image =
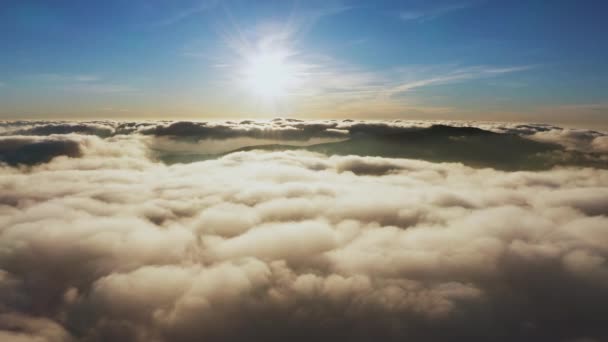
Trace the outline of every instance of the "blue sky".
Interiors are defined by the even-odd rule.
[[[5,0],[0,3],[0,118],[179,118],[208,119],[287,116],[301,117],[510,120],[563,123],[573,125],[608,125],[608,26],[606,1],[540,0],[334,1],[110,0],[106,1],[58,0],[49,1]],[[251,61],[265,55],[280,56],[281,69],[252,70]],[[255,88],[266,87],[270,81],[272,94],[260,95]],[[275,71],[279,75],[270,80],[260,80]]]

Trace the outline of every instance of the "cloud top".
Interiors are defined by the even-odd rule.
[[[78,157],[79,146],[67,146],[82,143],[79,137],[92,136],[112,140],[129,140],[145,144],[148,148],[148,155],[166,163],[184,163],[212,159],[234,152],[259,149],[276,151],[300,149],[332,155],[353,155],[419,159],[437,162],[460,162],[473,167],[487,167],[506,170],[525,170],[548,169],[557,166],[575,166],[606,167],[608,163],[607,134],[597,131],[574,129],[565,129],[549,125],[458,122],[377,121],[330,120],[312,121],[281,118],[268,121],[245,120],[238,122],[192,122],[188,121],[168,122],[124,122],[106,121],[84,122],[0,122],[0,160],[11,165],[30,165],[46,162],[56,156]],[[48,156],[29,157],[38,155],[47,150]],[[29,149],[40,150],[30,154]]]
[[[505,171],[410,159],[320,153],[303,149],[239,151],[196,162],[167,164],[157,159],[153,149],[181,152],[210,147],[208,125],[202,125],[203,138],[183,139],[185,126],[196,137],[200,125],[102,122],[93,124],[113,131],[105,138],[88,129],[66,132],[65,127],[82,127],[83,123],[42,124],[12,123],[1,139],[3,151],[42,145],[54,157],[26,165],[5,162],[0,168],[0,339],[15,341],[246,341],[254,337],[266,340],[333,340],[516,341],[600,341],[608,338],[602,318],[608,315],[608,234],[608,170],[592,167],[558,167],[541,171]],[[331,122],[313,123],[283,120],[262,124],[263,128],[278,126],[278,131],[311,125],[303,136],[314,139],[328,129],[357,140],[359,135],[424,133],[429,131],[396,123]],[[531,142],[562,130],[545,126],[493,126],[458,129],[459,137],[496,137],[506,130]],[[587,133],[584,145],[566,143],[561,134],[551,135],[552,143],[563,144],[562,152],[591,150],[601,133]],[[24,135],[39,124],[65,130],[45,135]],[[182,132],[177,138],[154,134],[159,126]],[[232,139],[258,139],[245,135],[216,138],[227,144]],[[261,125],[254,123],[233,123],[244,131]],[[55,153],[77,145],[78,154]]]

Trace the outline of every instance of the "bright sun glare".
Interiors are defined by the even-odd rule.
[[[288,90],[293,84],[295,77],[295,73],[292,66],[288,63],[287,59],[288,55],[280,51],[261,51],[247,58],[247,62],[244,72],[244,77],[245,85],[255,94],[264,99],[271,100],[283,97],[287,95]]]

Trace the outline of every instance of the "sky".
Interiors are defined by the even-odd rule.
[[[199,120],[288,117],[307,118],[425,119],[542,122],[590,128],[608,128],[608,46],[605,42],[608,26],[605,17],[608,3],[599,0],[511,1],[476,0],[398,1],[329,1],[116,0],[100,1],[54,0],[3,0],[0,4],[0,119],[188,119]]]

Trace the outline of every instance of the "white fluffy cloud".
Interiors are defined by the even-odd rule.
[[[25,167],[2,166],[0,183],[0,339],[22,341],[148,341],[251,340],[336,340],[408,339],[429,341],[494,340],[560,341],[608,338],[602,319],[608,314],[608,170],[574,167],[535,172],[510,172],[472,168],[456,163],[432,163],[419,160],[327,155],[303,151],[244,151],[200,162],[168,165],[155,161],[147,136],[125,134],[103,138],[71,132],[46,139],[78,141],[79,157],[58,156],[46,163]]]

